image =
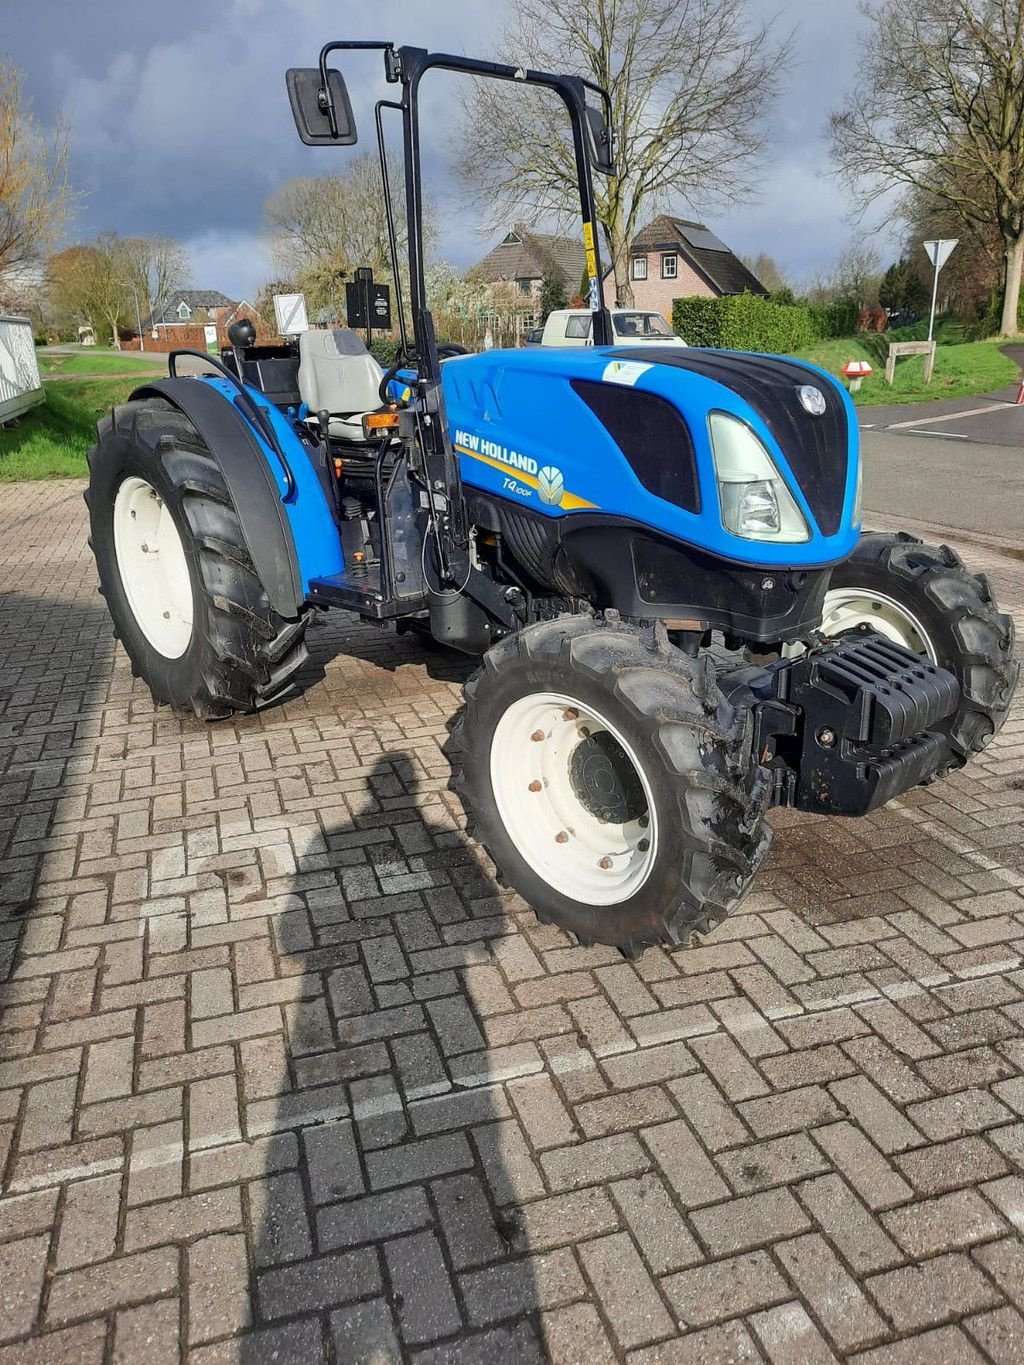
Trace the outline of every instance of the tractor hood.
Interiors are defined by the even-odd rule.
[[[691,348],[628,347],[570,349],[535,347],[454,358],[441,367],[452,442],[461,459],[464,483],[549,517],[605,515],[628,520],[739,564],[798,568],[833,564],[849,556],[859,536],[859,474],[858,431],[851,401],[837,381],[816,367],[782,357]],[[771,460],[792,501],[792,518],[801,530],[787,540],[754,539],[731,531],[712,443],[712,427],[724,417],[750,431]]]

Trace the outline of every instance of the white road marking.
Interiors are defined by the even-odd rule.
[[[1002,405],[990,404],[984,407],[932,417],[928,417],[889,424],[886,430],[897,430],[914,427],[929,420],[934,424],[943,423],[977,415],[998,411]]]
[[[967,441],[971,438],[963,434],[948,432],[938,432],[921,428],[913,430],[912,434],[931,436],[943,439],[949,439]]]

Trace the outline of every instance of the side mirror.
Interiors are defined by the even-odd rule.
[[[327,85],[325,89],[319,68],[292,68],[286,72],[286,85],[297,130],[303,143],[310,146],[325,145],[354,145],[357,141],[357,131],[344,79],[341,73],[334,69],[327,70]],[[332,131],[330,113],[333,105],[336,133]]]
[[[587,103],[585,110],[591,164],[601,174],[609,175],[614,173],[615,165],[611,130],[601,109]]]

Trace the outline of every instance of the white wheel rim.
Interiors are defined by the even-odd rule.
[[[825,594],[821,632],[831,638],[865,626],[894,642],[928,658],[934,665],[938,662],[935,649],[925,627],[916,615],[905,606],[891,597],[862,588],[851,587],[831,589]]]
[[[122,585],[130,608],[139,627],[151,645],[165,658],[174,659],[181,657],[188,647],[193,632],[193,597],[190,575],[181,538],[169,510],[152,486],[142,478],[131,476],[122,481],[116,496],[113,513],[114,549]]]
[[[533,871],[557,892],[585,905],[610,906],[626,901],[640,890],[651,873],[658,851],[658,822],[648,780],[628,740],[611,721],[577,699],[561,693],[538,693],[522,698],[507,709],[495,729],[490,750],[490,777],[499,815],[514,846]],[[630,797],[619,805],[625,820],[602,819],[594,809],[610,809],[601,803],[615,799],[608,785],[616,774],[628,777]]]

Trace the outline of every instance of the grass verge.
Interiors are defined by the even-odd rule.
[[[75,381],[46,385],[46,401],[19,420],[16,426],[0,429],[0,482],[68,477],[83,477],[87,474],[86,451],[95,442],[95,422],[115,404],[126,400],[137,383],[129,378]]]
[[[129,374],[142,370],[158,368],[166,369],[167,360],[166,355],[155,353],[149,354],[86,351],[67,353],[37,352],[40,373],[45,376],[68,375],[104,375]]]
[[[924,356],[914,356],[898,360],[892,387],[885,382],[885,335],[879,338],[883,345],[881,360],[877,342],[870,346],[856,338],[824,341],[798,353],[798,358],[806,360],[838,376],[846,362],[853,360],[867,360],[875,371],[852,397],[857,406],[905,404],[937,399],[966,397],[991,392],[1017,382],[1020,374],[1017,366],[999,351],[998,345],[988,341],[938,345],[931,385],[924,384]]]

